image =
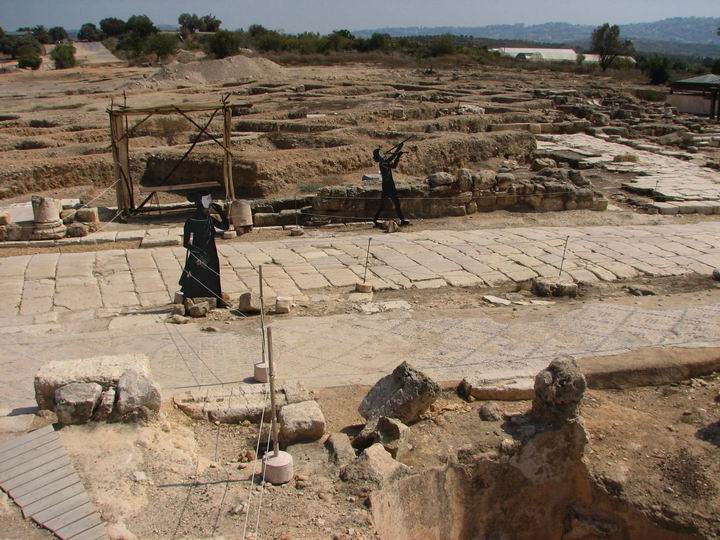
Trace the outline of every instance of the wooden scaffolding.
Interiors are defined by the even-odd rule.
[[[107,111],[110,119],[111,145],[114,164],[117,206],[124,214],[139,212],[157,192],[186,191],[223,187],[225,192],[225,199],[235,200],[235,194],[232,169],[232,154],[230,150],[231,126],[233,108],[240,107],[248,108],[252,105],[231,105],[226,96],[218,103],[197,103],[169,104],[151,107],[131,107],[112,104]],[[151,118],[160,115],[181,115],[198,130],[197,135],[185,153],[158,185],[143,189],[150,192],[139,205],[135,205],[135,191],[130,169],[129,148],[129,140],[137,129]],[[213,181],[177,184],[165,184],[197,145],[203,135],[213,141],[223,149],[224,156],[222,184],[218,181]],[[221,111],[224,119],[224,125],[222,141],[208,131],[211,124]],[[201,112],[213,114],[204,126],[199,124],[188,115]],[[140,120],[131,127],[128,126],[128,118],[142,116]]]

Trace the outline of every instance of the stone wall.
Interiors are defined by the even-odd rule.
[[[511,171],[501,172],[482,170],[473,172],[468,169],[460,169],[456,175],[445,173],[436,173],[428,177],[425,183],[397,186],[404,215],[409,218],[435,218],[447,216],[464,216],[478,212],[488,212],[498,210],[537,211],[541,212],[585,209],[601,211],[607,208],[608,201],[574,170],[571,181],[568,170],[563,174],[558,168],[545,171],[546,177],[539,174],[527,180],[517,180]],[[322,189],[312,202],[312,214],[331,218],[371,218],[377,210],[381,193],[380,183],[375,181],[372,185],[356,187],[335,186]],[[386,203],[385,215],[394,216],[393,203]]]

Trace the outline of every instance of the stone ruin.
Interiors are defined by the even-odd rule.
[[[140,354],[105,356],[69,361],[52,361],[41,367],[35,376],[34,383],[36,401],[41,411],[53,411],[62,425],[84,424],[89,422],[114,421],[128,422],[149,420],[159,412],[161,404],[161,393],[159,385],[153,380],[147,356]]]
[[[0,212],[0,242],[9,241],[35,241],[60,240],[67,237],[74,238],[87,236],[90,231],[95,229],[99,221],[98,208],[83,207],[78,204],[64,204],[61,200],[37,196],[32,196],[31,201],[33,216],[33,224],[14,223],[9,212]]]
[[[66,228],[60,218],[58,207],[54,200],[37,196],[33,196],[31,200],[32,204],[34,223],[31,240],[53,240],[63,238],[66,233]]]
[[[423,184],[398,185],[398,193],[404,214],[410,218],[435,218],[449,216],[464,216],[480,212],[503,210],[521,211],[528,210],[543,212],[584,209],[602,211],[607,208],[608,201],[600,192],[596,191],[581,171],[559,167],[555,160],[544,158],[533,161],[534,174],[528,178],[523,178],[515,172],[518,167],[504,166],[497,171],[483,169],[474,171],[463,167],[454,175],[447,172],[440,172],[429,175]],[[381,193],[379,182],[369,186],[353,187],[339,186],[323,188],[312,201],[312,213],[330,218],[355,217],[372,217],[378,206]]]

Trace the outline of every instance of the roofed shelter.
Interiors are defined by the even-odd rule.
[[[671,105],[675,107],[681,112],[694,114],[708,116],[712,119],[720,119],[720,75],[714,75],[710,74],[682,80],[671,83],[671,93],[667,98],[667,102]]]
[[[115,172],[117,208],[125,214],[140,211],[157,192],[188,191],[198,189],[224,188],[226,199],[235,199],[235,194],[232,173],[232,155],[230,148],[232,110],[236,105],[231,105],[225,97],[220,102],[210,103],[193,103],[171,104],[149,107],[131,107],[112,104],[108,110],[110,120],[111,142]],[[139,205],[135,204],[135,190],[131,175],[129,157],[129,140],[137,128],[156,115],[181,115],[198,130],[198,134],[185,153],[160,183],[149,189],[150,193]],[[192,183],[177,183],[170,178],[185,159],[193,150],[203,135],[224,149],[223,178]],[[222,140],[216,137],[208,131],[209,126],[219,113],[223,114],[224,124]],[[203,126],[191,118],[190,114],[200,112],[211,113],[210,119]],[[142,117],[133,127],[128,126],[130,117]]]

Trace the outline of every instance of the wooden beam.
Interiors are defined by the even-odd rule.
[[[226,196],[232,200],[236,199],[233,179],[232,164],[232,155],[229,150],[231,140],[232,118],[232,109],[230,106],[226,106],[224,110],[224,142],[225,147],[224,170],[224,179],[226,190]]]
[[[133,187],[130,179],[129,152],[128,138],[126,136],[125,124],[122,116],[116,115],[110,113],[110,120],[111,142],[116,182],[116,199],[118,210],[126,213],[134,208],[133,195]]]

